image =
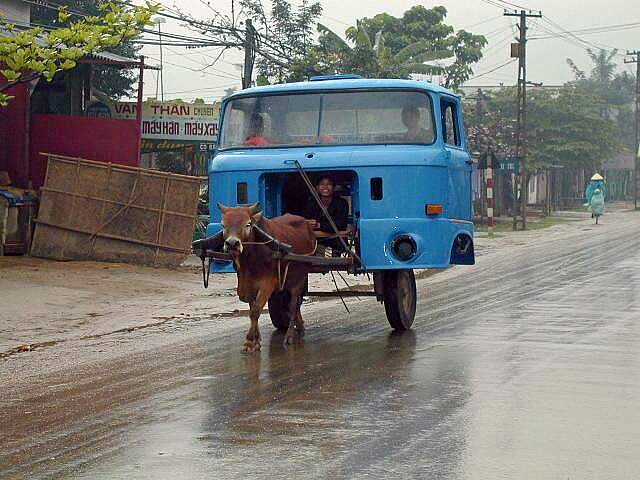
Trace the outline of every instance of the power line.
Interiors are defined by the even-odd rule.
[[[550,33],[555,34],[560,33],[560,38],[564,38],[568,40],[573,39],[579,43],[581,47],[586,49],[590,48],[601,49],[614,49],[621,50],[619,48],[604,44],[597,44],[593,42],[583,39],[572,33],[561,25],[546,16],[542,21],[545,21],[553,28],[560,30],[560,32],[556,32],[552,30]],[[541,24],[542,28],[548,31],[550,29]]]
[[[505,10],[509,10],[511,8],[515,8],[531,12],[533,11],[533,9],[517,4],[510,2],[506,0],[480,0],[485,3],[501,8]]]
[[[213,67],[213,64],[210,64],[204,65],[198,62],[198,61],[186,56],[187,55],[181,55],[180,52],[177,52],[168,48],[167,49],[168,51],[174,53],[174,54],[183,56],[189,61],[200,66],[202,71],[207,70],[213,70],[213,71],[221,73],[225,75],[233,75],[230,73]],[[235,80],[235,77],[231,77],[229,78],[234,78]],[[208,58],[212,58],[214,57],[210,57]]]
[[[222,89],[229,88],[235,86],[237,86],[237,82],[232,84],[227,84],[214,87],[209,87],[197,89],[186,90],[182,91],[168,92],[165,94],[170,95],[175,95],[187,93],[194,93],[212,91],[218,91]]]
[[[348,23],[333,17],[331,17],[323,13],[319,16],[322,18],[325,18],[336,22],[342,24],[346,26],[352,26],[352,24]]]
[[[201,74],[219,78],[225,78],[235,80],[239,80],[239,78],[228,75],[211,73],[205,70],[197,69],[164,60],[164,63],[180,68],[197,73],[201,73]],[[145,57],[159,62],[159,59],[151,56],[147,56]]]
[[[498,16],[493,16],[479,22],[466,26],[460,28],[464,30],[470,29],[483,24],[488,23],[494,20],[502,18],[502,15],[496,15]]]
[[[498,66],[487,71],[474,76],[468,79],[467,81],[471,80],[487,75],[503,68],[517,61],[518,60],[514,58]]]
[[[567,33],[575,34],[579,33],[583,35],[590,35],[600,33],[605,33],[633,29],[640,27],[640,22],[634,22],[632,23],[611,25],[578,29],[572,30],[568,30]],[[544,39],[557,37],[559,35],[556,34],[552,35],[547,35],[531,37],[528,39],[533,40]]]

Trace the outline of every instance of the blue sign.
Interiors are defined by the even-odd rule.
[[[507,157],[500,160],[499,163],[499,170],[516,174],[520,174],[520,159],[516,157]]]

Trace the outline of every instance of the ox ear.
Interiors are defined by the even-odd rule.
[[[259,226],[260,226],[263,218],[263,213],[261,212],[259,212],[253,215],[252,216],[253,223]]]
[[[262,212],[262,207],[259,202],[257,202],[249,206],[249,215],[252,216],[256,215],[258,213]]]
[[[226,206],[221,203],[218,202],[217,205],[221,212],[224,214],[228,211],[229,207]]]

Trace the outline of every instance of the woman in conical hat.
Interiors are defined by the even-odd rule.
[[[598,218],[604,214],[605,206],[605,202],[603,192],[600,188],[596,187],[593,192],[589,205],[589,209],[592,213],[592,217],[596,217],[596,223],[598,223]]]
[[[596,188],[600,189],[604,199],[606,197],[605,182],[604,178],[598,173],[595,173],[592,177],[585,191],[586,205],[590,205],[592,195]]]

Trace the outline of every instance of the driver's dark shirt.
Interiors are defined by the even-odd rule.
[[[349,209],[347,201],[339,197],[334,197],[327,207],[327,209],[329,214],[332,218],[340,231],[345,230],[347,226]],[[316,199],[310,198],[303,215],[305,219],[316,220],[320,225],[319,230],[328,233],[334,233],[330,223],[325,217],[320,207],[315,200]]]

